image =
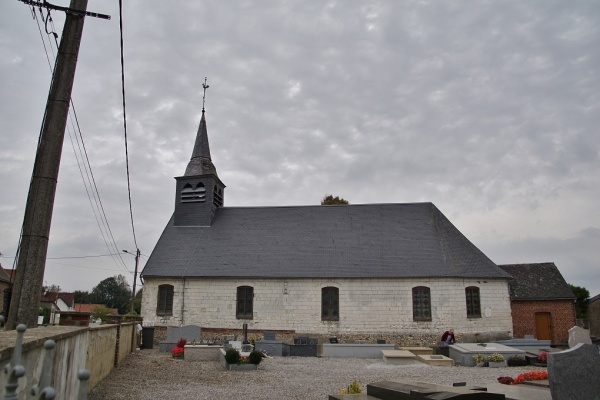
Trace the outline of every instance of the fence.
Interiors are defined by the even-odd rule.
[[[26,399],[32,390],[37,390],[33,398],[48,399],[86,399],[88,391],[94,387],[125,357],[136,348],[137,341],[133,322],[114,325],[104,325],[93,328],[60,326],[41,327],[25,330],[25,325],[20,325],[16,331],[0,331],[0,365],[5,371],[0,380],[0,386],[5,389],[4,399]],[[83,372],[86,367],[90,369]]]

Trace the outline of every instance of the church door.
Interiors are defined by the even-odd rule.
[[[539,340],[552,340],[552,330],[551,317],[551,313],[547,312],[539,312],[535,314],[536,332],[536,338]]]

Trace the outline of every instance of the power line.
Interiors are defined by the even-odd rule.
[[[130,178],[129,163],[128,152],[127,131],[126,108],[125,83],[124,64],[123,28],[122,7],[122,0],[119,0],[119,16],[120,38],[121,81],[122,85],[122,95],[123,115],[124,135],[126,159],[126,167],[128,191],[129,205],[133,238],[136,249],[139,249],[136,238],[132,208],[131,193]]]

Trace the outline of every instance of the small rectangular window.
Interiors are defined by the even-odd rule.
[[[413,299],[413,321],[431,321],[431,310],[430,289],[427,287],[416,287],[412,289]]]
[[[241,286],[237,288],[237,294],[236,317],[238,319],[253,319],[253,288],[249,286]]]
[[[322,290],[322,321],[339,321],[339,289],[335,287],[323,287]]]

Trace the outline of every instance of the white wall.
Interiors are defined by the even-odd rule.
[[[240,329],[243,322],[247,322],[250,329],[279,330],[293,330],[304,333],[327,334],[381,332],[437,334],[450,327],[463,333],[494,331],[505,331],[512,335],[512,322],[507,281],[497,280],[478,280],[449,278],[437,279],[245,279],[240,280],[226,279],[158,279],[145,278],[141,312],[145,322],[152,321],[157,325],[176,326],[194,324],[204,327]],[[414,322],[412,318],[412,289],[416,286],[426,286],[430,288],[432,307],[432,322]],[[321,321],[321,287],[334,286],[339,288],[340,320],[335,322]],[[236,320],[236,287],[242,285],[252,286],[254,290],[254,318],[250,320]],[[156,316],[158,284],[170,284],[174,286],[173,317]],[[479,287],[480,291],[482,318],[466,319],[465,288],[469,286]]]

